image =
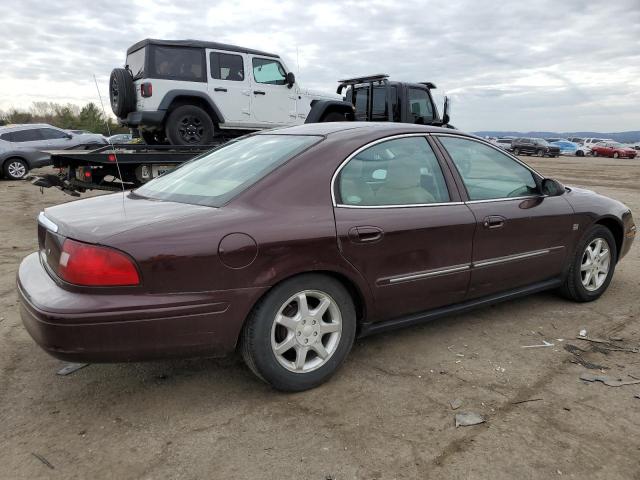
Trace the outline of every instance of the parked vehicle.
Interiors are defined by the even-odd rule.
[[[514,139],[512,138],[499,138],[491,142],[492,143],[497,146],[505,150],[510,151],[512,150],[512,143]]]
[[[574,143],[567,140],[560,139],[554,141],[546,140],[553,146],[557,146],[560,150],[560,154],[565,155],[576,155],[577,153],[578,145]]]
[[[123,125],[140,130],[140,134],[148,145],[167,143],[175,145],[211,145],[218,136],[235,137],[252,131],[304,123],[314,100],[341,100],[340,96],[303,89],[278,55],[242,47],[212,42],[189,40],[178,41],[145,39],[133,45],[128,49],[124,68],[117,68],[112,71],[109,84],[110,100],[113,111]]]
[[[393,123],[339,123],[305,125],[255,134],[228,143],[131,192],[99,196],[46,208],[38,217],[39,252],[27,256],[19,267],[18,284],[21,316],[28,332],[41,347],[60,359],[81,362],[130,361],[175,356],[226,354],[239,348],[248,366],[261,378],[280,390],[296,391],[312,388],[326,381],[344,361],[356,338],[543,290],[558,288],[570,299],[582,302],[595,300],[606,291],[618,261],[630,250],[636,228],[630,211],[624,204],[587,190],[567,188],[482,139],[451,129]]]
[[[592,148],[592,155],[597,157],[598,156],[602,156],[616,158],[636,158],[637,152],[635,149],[625,146],[620,143],[616,142],[601,142],[596,144]]]
[[[107,138],[108,143],[111,144],[125,144],[130,142],[134,139],[133,138],[132,134],[116,134]]]
[[[102,135],[93,134],[89,135],[85,134],[76,135],[46,124],[24,124],[0,127],[0,164],[5,177],[14,180],[24,178],[31,169],[41,167],[51,163],[50,156],[46,151],[55,150],[86,148],[94,148],[107,143]]]
[[[596,144],[600,142],[606,141],[606,139],[596,138],[586,138],[583,143],[583,146],[587,147],[590,149]]]
[[[579,145],[581,145],[583,144],[585,139],[580,137],[569,137],[568,140]]]
[[[560,148],[556,146],[551,145],[543,139],[539,138],[530,138],[524,137],[514,139],[511,146],[515,155],[523,154],[528,155],[536,155],[542,157],[546,156],[553,157],[558,157],[560,154]]]
[[[592,154],[591,153],[591,148],[587,146],[583,145],[578,145],[576,149],[576,156],[581,157]]]

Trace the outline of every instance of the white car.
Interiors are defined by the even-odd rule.
[[[142,137],[149,144],[168,142],[177,145],[212,145],[215,136],[232,137],[252,131],[304,123],[314,101],[336,101],[336,111],[327,110],[327,115],[333,114],[331,120],[344,119],[344,103],[340,95],[315,92],[300,87],[293,74],[278,55],[242,47],[211,42],[188,40],[178,41],[145,39],[128,48],[124,68],[115,68],[111,74],[109,88],[112,109],[122,125],[139,129]]]

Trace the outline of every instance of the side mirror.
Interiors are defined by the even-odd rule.
[[[450,100],[448,96],[445,96],[444,101],[443,112],[442,123],[445,125],[449,123],[450,121]]]
[[[286,75],[285,81],[288,87],[288,88],[292,88],[292,87],[295,83],[295,76],[293,72],[288,72]]]
[[[67,140],[68,139],[72,139],[73,137],[74,136],[68,133],[66,135]]]
[[[541,183],[541,193],[551,197],[563,195],[565,192],[565,188],[563,184],[554,179],[548,178],[544,178]]]

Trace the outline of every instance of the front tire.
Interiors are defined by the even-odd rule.
[[[166,135],[172,145],[210,145],[214,137],[214,125],[212,120],[209,116],[206,111],[199,107],[192,105],[183,105],[174,109],[170,114],[166,123]]]
[[[576,156],[579,157],[584,157],[585,155],[583,151],[579,150],[577,151],[576,152]]]
[[[4,162],[3,166],[3,170],[5,178],[13,180],[19,180],[24,178],[27,174],[29,170],[28,164],[23,160],[19,158],[10,158]]]
[[[541,149],[537,151],[537,156],[540,157],[544,157],[545,155],[544,151]]]
[[[514,148],[513,151],[514,155],[518,156],[520,153],[520,149],[518,148]]]
[[[304,274],[288,280],[275,287],[262,299],[249,316],[241,334],[240,349],[246,364],[257,376],[280,391],[301,391],[313,388],[325,382],[336,372],[347,356],[354,342],[356,327],[356,315],[353,300],[341,283],[333,278],[317,274]]]
[[[578,302],[589,302],[597,299],[605,292],[609,285],[613,275],[617,259],[617,249],[615,239],[609,229],[601,225],[594,225],[586,233],[574,252],[565,282],[560,291],[565,297]]]
[[[619,158],[619,154],[618,152],[614,152],[613,157],[614,158],[616,159]]]
[[[598,157],[598,152],[594,151],[592,151],[592,156],[594,157]]]

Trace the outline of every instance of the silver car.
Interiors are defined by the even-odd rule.
[[[0,165],[5,178],[18,179],[24,178],[30,169],[44,166],[51,163],[48,151],[57,150],[97,147],[106,144],[105,138],[98,134],[76,134],[45,124],[26,124],[0,127]]]

